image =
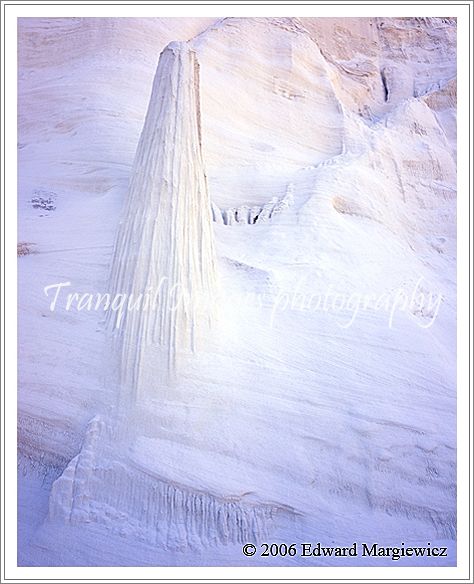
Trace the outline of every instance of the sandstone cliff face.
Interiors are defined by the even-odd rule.
[[[126,188],[130,169],[147,108],[153,77],[161,50],[171,41],[187,40],[206,28],[215,19],[170,19],[98,18],[36,19],[19,19],[19,120],[20,164],[22,168],[20,188],[32,189],[42,182],[60,187],[64,180],[64,174],[68,175],[68,187],[90,195],[104,194],[119,182]],[[90,144],[88,149],[83,148],[85,139]],[[34,177],[29,177],[34,168]]]
[[[451,19],[366,18],[79,19],[20,19],[19,30],[19,239],[35,252],[19,257],[19,374],[20,564],[242,564],[241,543],[250,540],[347,542],[347,538],[398,544],[410,533],[416,541],[455,541],[455,453],[456,93],[456,23]],[[193,272],[198,281],[215,275],[219,293],[213,327],[194,355],[183,342],[177,348],[181,371],[173,383],[165,379],[152,341],[148,346],[139,401],[116,412],[119,368],[100,312],[66,305],[66,293],[106,292],[111,280],[115,288],[151,285],[176,256],[169,241],[180,239],[183,265],[198,254],[196,241],[202,232],[207,261]],[[151,92],[158,58],[169,41],[182,41],[200,67],[199,92],[193,67],[186,67],[187,93]],[[69,281],[52,312],[43,287]],[[137,355],[137,337],[128,334],[125,355]],[[156,124],[143,125],[148,106]],[[144,323],[132,314],[134,331]]]
[[[456,34],[455,19],[443,18],[375,18],[359,19],[355,18],[329,19],[301,19],[304,25],[336,72],[339,98],[352,110],[368,117],[385,113],[404,100],[432,90],[436,86],[451,80],[456,76]]]

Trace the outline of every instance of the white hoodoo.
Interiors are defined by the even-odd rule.
[[[138,308],[109,312],[108,325],[118,332],[120,340],[122,384],[132,386],[136,395],[144,357],[144,347],[161,344],[165,358],[160,365],[169,374],[174,374],[178,351],[194,350],[194,342],[200,323],[210,323],[215,282],[215,257],[211,206],[201,150],[199,67],[195,52],[185,42],[172,42],[163,51],[159,60],[145,122],[136,152],[125,211],[116,241],[111,273],[110,287],[113,294],[125,294],[128,302]]]

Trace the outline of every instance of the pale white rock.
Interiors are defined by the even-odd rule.
[[[265,204],[275,186],[285,189],[287,176],[301,166],[327,159],[341,152],[343,141],[343,119],[340,106],[328,76],[328,66],[317,46],[296,19],[230,18],[222,21],[194,39],[193,43],[201,63],[202,97],[203,151],[213,199],[220,207]]]
[[[161,50],[171,41],[188,40],[214,22],[214,18],[144,18],[20,18],[18,22],[20,38],[19,51],[20,65],[18,83],[20,98],[18,114],[19,163],[22,169],[19,179],[19,189],[22,197],[28,198],[31,191],[39,185],[49,185],[53,191],[68,192],[70,199],[75,191],[89,198],[99,196],[119,187],[122,191],[126,189],[137,144],[147,109],[153,77]]]
[[[387,545],[444,541],[452,553],[444,563],[455,564],[456,512],[456,96],[455,23],[448,19],[228,19],[165,21],[157,19],[27,20],[20,23],[19,124],[19,237],[35,244],[36,253],[19,258],[19,562],[23,565],[247,565],[238,542],[245,538],[326,542],[379,541]],[[183,218],[196,223],[201,213],[215,234],[219,318],[194,357],[181,344],[179,374],[173,384],[156,379],[154,366],[141,367],[143,390],[132,408],[115,408],[119,393],[101,313],[50,308],[42,286],[71,279],[73,291],[105,291],[117,232],[127,231],[127,218],[120,215],[160,53],[171,40],[187,41],[201,65],[202,166],[208,174],[210,203]],[[386,309],[361,309],[351,324],[352,311],[317,308],[318,295],[329,291],[380,298],[395,293],[402,288],[410,295],[442,295],[442,303],[395,310],[391,327]],[[54,192],[55,211],[32,208],[34,191]],[[146,347],[145,363],[159,362],[160,347],[152,343]],[[149,231],[138,231],[136,243],[150,255]],[[145,224],[143,200],[130,213]],[[270,566],[288,565],[288,558],[271,558]],[[160,216],[159,226],[171,229],[178,225]],[[368,559],[367,563],[393,565],[392,560]],[[132,360],[137,346],[126,346],[126,353]],[[191,172],[201,167],[192,156]],[[247,214],[249,224],[235,222]]]
[[[69,464],[61,476],[53,483],[49,505],[48,521],[53,524],[81,525],[92,522],[103,525],[113,533],[137,539],[166,550],[187,550],[211,546],[262,540],[268,536],[268,526],[279,516],[292,515],[290,510],[271,504],[256,504],[237,496],[225,498],[167,481],[145,469],[129,466],[126,459],[118,457],[116,448],[111,447],[112,430],[100,417],[95,417],[88,425],[81,451]]]
[[[269,221],[272,217],[278,215],[286,210],[294,203],[294,199],[293,195],[294,187],[292,183],[287,186],[287,191],[284,197],[278,200],[274,197],[262,206],[255,206],[251,208],[246,205],[243,205],[237,208],[232,207],[231,209],[220,210],[215,203],[212,203],[213,221],[219,224],[232,225],[245,225],[243,224],[253,225]]]
[[[223,224],[223,217],[222,212],[218,206],[212,201],[211,204],[212,213],[213,217],[213,221],[219,224]]]
[[[115,245],[109,288],[113,295],[123,294],[143,303],[136,309],[108,313],[108,326],[119,338],[120,384],[128,386],[137,401],[141,399],[143,392],[154,393],[159,389],[161,380],[176,373],[178,351],[193,351],[202,325],[212,320],[216,281],[214,241],[211,206],[201,151],[200,101],[199,96],[199,66],[195,53],[186,42],[173,42],[168,45],[161,54],[155,77],[147,114],[135,157],[125,209]],[[149,345],[162,347],[165,359],[159,359],[156,352],[152,358],[146,354]],[[149,301],[145,308],[144,297],[148,291]]]

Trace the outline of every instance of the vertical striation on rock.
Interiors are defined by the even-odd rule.
[[[294,517],[294,510],[269,503],[249,501],[240,496],[219,496],[163,479],[127,463],[115,454],[111,456],[108,445],[113,434],[112,430],[99,415],[89,422],[80,453],[72,459],[62,474],[53,484],[49,501],[49,521],[78,525],[92,522],[105,526],[113,532],[134,537],[165,549],[196,549],[212,545],[224,545],[234,543],[258,542],[267,538],[269,527],[278,516]]]
[[[215,281],[215,256],[213,239],[211,206],[201,151],[199,88],[199,65],[194,51],[185,42],[171,42],[160,55],[146,118],[136,153],[124,216],[121,222],[116,242],[110,279],[110,288],[114,294],[124,294],[128,302],[126,311],[109,311],[108,326],[119,334],[121,357],[121,383],[137,392],[140,382],[144,347],[156,344],[163,346],[163,360],[155,365],[172,376],[175,371],[178,351],[194,350],[196,336],[201,323],[210,322]]]

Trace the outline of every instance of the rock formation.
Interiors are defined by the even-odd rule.
[[[375,541],[388,545],[426,541],[450,546],[450,555],[436,566],[456,564],[456,22],[448,18],[338,18],[112,19],[19,19],[19,242],[27,242],[35,252],[18,257],[19,293],[19,565],[248,565],[255,560],[242,556],[242,541],[318,541],[343,545],[353,541]],[[43,286],[70,280],[70,293],[104,292],[140,295],[159,286],[156,310],[107,313],[108,330],[103,328],[104,312],[67,309],[65,291],[53,312]],[[186,298],[176,311],[167,310],[175,285]],[[52,193],[53,205],[37,206],[38,193]],[[288,565],[288,558],[269,558],[271,566]],[[111,359],[111,331],[118,354],[117,363]],[[306,558],[304,565],[320,565],[320,558]]]
[[[109,312],[109,326],[117,332],[120,339],[121,383],[130,386],[139,399],[140,372],[150,366],[142,359],[146,346],[160,344],[163,348],[167,359],[153,364],[154,378],[160,379],[160,367],[173,376],[179,351],[194,350],[196,339],[203,324],[208,324],[212,316],[215,287],[215,258],[210,200],[202,157],[199,86],[199,66],[195,53],[187,43],[172,42],[166,47],[160,56],[144,126],[137,148],[125,210],[118,234],[112,265],[110,289],[114,294],[122,294],[137,301],[148,291],[149,303],[140,308],[119,313]],[[156,388],[148,387],[142,390],[153,392]]]

